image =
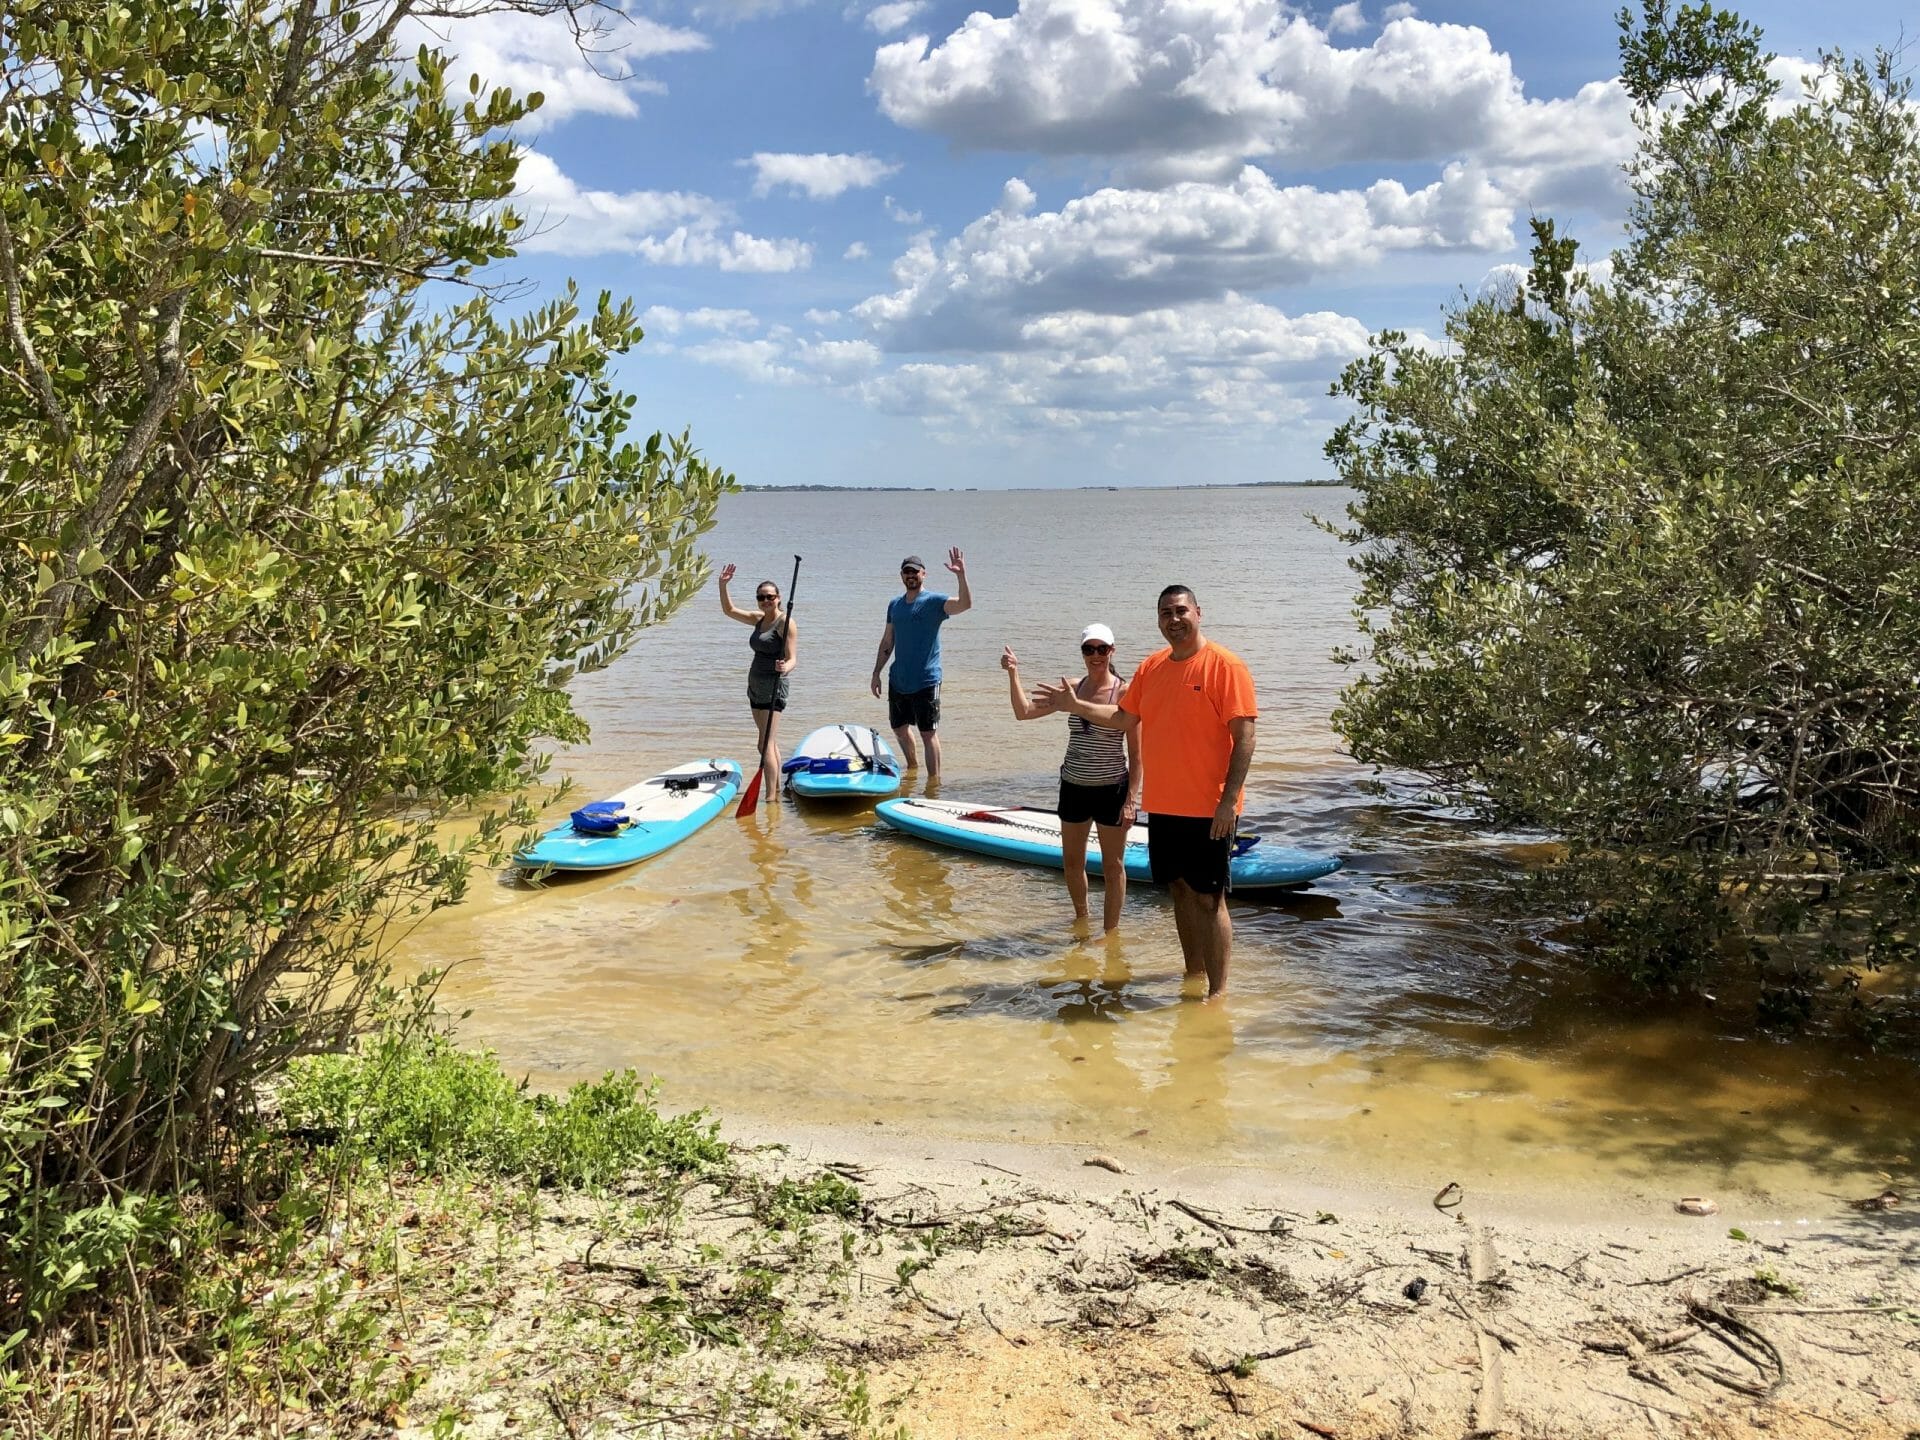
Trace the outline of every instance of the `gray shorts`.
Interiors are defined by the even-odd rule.
[[[748,679],[748,694],[751,709],[781,712],[787,707],[790,676],[786,674],[761,675],[750,672]]]

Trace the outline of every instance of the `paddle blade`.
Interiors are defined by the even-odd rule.
[[[764,772],[764,766],[757,769],[743,794],[736,812],[736,818],[743,818],[753,815],[757,810]]]

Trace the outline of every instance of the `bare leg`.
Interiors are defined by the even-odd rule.
[[[764,711],[765,723],[763,729],[763,751],[762,780],[763,792],[771,802],[778,803],[780,798],[781,760],[777,739],[778,711]]]
[[[927,773],[930,780],[936,779],[940,776],[942,755],[939,737],[935,731],[924,730],[920,732],[927,756]]]
[[[917,767],[917,756],[912,736],[913,732],[911,726],[900,726],[892,728],[902,759],[904,768],[910,770]]]
[[[1172,887],[1176,914],[1187,975],[1205,973],[1208,981],[1208,998],[1213,999],[1226,991],[1231,952],[1231,919],[1224,892],[1210,895],[1196,892],[1182,880],[1175,880]]]
[[[1120,826],[1100,825],[1098,829],[1104,885],[1103,928],[1108,934],[1118,929],[1123,911],[1127,885],[1125,861],[1126,829]]]
[[[756,752],[761,757],[760,772],[760,782],[764,793],[768,786],[777,784],[777,760],[773,775],[769,776],[766,768],[771,739],[770,731],[774,711],[755,708],[752,712],[756,727]]]
[[[1086,918],[1088,914],[1088,881],[1086,869],[1087,844],[1092,821],[1062,822],[1061,829],[1063,856],[1063,867],[1076,919]]]
[[[1171,885],[1177,931],[1183,955],[1185,973],[1189,976],[1205,974],[1204,956],[1200,951],[1201,942],[1198,935],[1199,917],[1195,902],[1198,898],[1186,881],[1176,878]]]

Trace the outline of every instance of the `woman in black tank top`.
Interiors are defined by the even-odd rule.
[[[781,603],[780,586],[773,580],[762,580],[756,587],[755,610],[743,610],[732,603],[728,588],[737,568],[730,563],[720,571],[719,590],[722,613],[753,628],[748,640],[752,656],[748,674],[748,699],[756,726],[756,745],[763,758],[761,784],[763,794],[771,801],[778,802],[781,760],[776,735],[779,714],[787,707],[790,674],[797,658],[797,630]]]
[[[1142,781],[1136,733],[1092,727],[1078,717],[1069,716],[1069,741],[1062,766],[1058,802],[1064,871],[1077,922],[1089,916],[1086,858],[1090,832],[1098,830],[1103,882],[1103,928],[1110,933],[1119,927],[1126,892],[1125,849],[1127,832],[1137,814]],[[1104,624],[1087,625],[1080,639],[1085,673],[1075,686],[1082,698],[1102,704],[1117,704],[1126,687],[1114,672],[1114,635]],[[1016,719],[1026,720],[1057,712],[1034,702],[1020,680],[1017,657],[1007,645],[1000,661],[1009,678],[1009,698]]]

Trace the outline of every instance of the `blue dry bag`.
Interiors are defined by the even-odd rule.
[[[623,803],[616,801],[595,801],[572,812],[571,821],[576,832],[593,835],[616,835],[626,822]]]

